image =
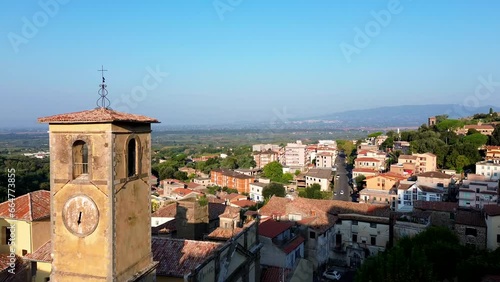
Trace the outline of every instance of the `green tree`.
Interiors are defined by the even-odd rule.
[[[446,119],[441,122],[437,123],[436,127],[440,132],[444,132],[444,131],[457,129],[462,127],[466,124],[464,122],[460,120],[450,119]]]
[[[296,170],[294,174],[296,175],[294,176],[296,176],[300,175],[301,171],[300,170]]]
[[[293,174],[289,173],[284,173],[280,182],[287,184],[289,183],[293,180],[294,176]]]
[[[174,178],[174,173],[176,172],[175,168],[166,165],[160,164],[160,165],[158,169],[159,175],[161,180],[166,179],[170,179]]]
[[[394,139],[392,137],[388,137],[381,145],[381,149],[385,151],[385,150],[389,148],[393,148],[394,144]]]
[[[269,163],[263,167],[263,176],[270,179],[271,181],[280,182],[282,181],[283,173],[283,167],[279,162],[275,161]]]
[[[354,179],[358,190],[362,190],[363,188],[364,180],[367,178],[363,175],[359,175]]]
[[[173,178],[183,181],[184,181],[188,180],[188,176],[186,172],[180,171],[175,171],[173,175]]]
[[[372,133],[368,134],[368,136],[366,137],[370,138],[374,138],[382,135],[384,133],[380,132],[376,132]]]
[[[220,167],[223,168],[230,169],[234,169],[238,168],[237,159],[233,157],[230,157],[228,156],[220,162]]]
[[[284,188],[283,184],[274,182],[272,182],[265,187],[264,188],[262,192],[264,198],[267,199],[274,195],[280,197],[284,197],[286,194],[285,188]]]
[[[488,136],[484,135],[480,133],[473,133],[475,134],[468,135],[464,137],[463,138],[463,143],[468,143],[473,145],[477,148],[478,148],[484,145],[488,142]]]
[[[488,145],[499,146],[500,146],[500,124],[499,124],[497,125],[496,125],[494,130],[490,137],[489,138]]]
[[[328,193],[321,191],[321,187],[320,184],[315,183],[299,191],[299,197],[307,198],[312,199],[331,199],[331,193]]]

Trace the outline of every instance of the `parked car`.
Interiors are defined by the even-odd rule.
[[[340,194],[343,195],[344,193],[343,189],[342,191],[341,189]]]
[[[323,273],[323,277],[324,277],[328,279],[335,280],[339,280],[341,279],[341,275],[338,271],[334,270],[328,270]]]

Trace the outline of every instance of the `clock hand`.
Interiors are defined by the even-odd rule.
[[[77,222],[79,226],[81,222],[82,212],[79,213],[78,221]]]

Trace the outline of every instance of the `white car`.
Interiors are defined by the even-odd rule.
[[[343,195],[344,193],[343,189],[342,191],[341,189],[340,194]]]
[[[332,270],[328,270],[323,273],[323,277],[333,280],[339,280],[341,279],[341,275],[338,271]]]

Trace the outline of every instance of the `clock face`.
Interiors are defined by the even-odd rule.
[[[70,198],[65,204],[62,211],[63,221],[67,229],[76,236],[83,237],[87,236],[94,232],[98,224],[99,218],[99,212],[97,207],[95,203],[92,199],[87,196],[83,195],[77,195]]]

